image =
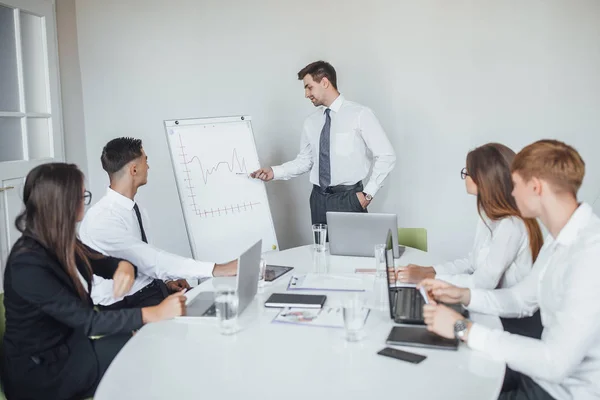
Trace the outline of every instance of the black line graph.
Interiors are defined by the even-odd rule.
[[[189,193],[187,197],[191,199],[190,204],[195,215],[202,217],[215,217],[251,211],[261,204],[260,202],[246,201],[240,203],[220,206],[215,209],[214,207],[209,209],[201,207],[197,202],[191,175],[190,164],[196,160],[201,170],[202,178],[205,185],[208,183],[209,176],[215,173],[222,165],[226,165],[230,173],[233,173],[237,164],[239,173],[248,174],[244,158],[239,158],[236,147],[232,152],[231,162],[225,161],[221,161],[209,168],[204,167],[199,157],[195,156],[188,160],[184,145],[180,133],[178,136],[181,153],[179,154],[182,158],[183,171],[185,175],[184,180],[186,188]]]
[[[231,162],[225,161],[221,161],[212,167],[208,168],[204,167],[200,159],[196,156],[192,157],[186,164],[190,164],[195,161],[199,164],[202,173],[202,177],[205,185],[207,184],[209,176],[216,172],[222,165],[226,165],[229,172],[233,173],[237,164],[238,168],[236,172],[243,173],[247,174],[248,173],[244,158],[240,159],[237,153],[237,149],[235,147],[232,152]]]

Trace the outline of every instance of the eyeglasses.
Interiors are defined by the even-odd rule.
[[[469,175],[467,171],[466,167],[464,167],[461,171],[461,179],[465,180],[468,175],[469,177]]]
[[[92,193],[90,191],[86,190],[85,191],[83,197],[84,201],[84,205],[86,205],[86,206],[91,204],[92,197]]]

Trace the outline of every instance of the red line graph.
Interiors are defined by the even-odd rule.
[[[189,165],[196,160],[201,169],[203,182],[207,185],[208,177],[217,171],[221,165],[225,164],[230,172],[234,172],[236,163],[240,173],[248,174],[244,158],[240,159],[237,153],[237,149],[233,148],[231,163],[225,161],[221,161],[211,168],[205,169],[200,159],[196,156],[193,157],[188,161],[181,135],[178,135],[181,150],[182,164],[185,168],[183,171],[185,175],[184,180],[186,188],[189,192],[190,203],[195,215],[202,217],[214,217],[251,211],[257,206],[261,204],[260,202],[246,202],[235,204],[225,205],[221,207],[202,210],[196,202],[196,195],[193,189]]]

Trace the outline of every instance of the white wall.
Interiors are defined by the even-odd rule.
[[[398,153],[399,163],[370,210],[396,212],[401,226],[420,226],[429,229],[430,250],[448,258],[463,254],[469,249],[476,218],[473,199],[466,196],[459,174],[468,150],[489,141],[499,141],[517,149],[539,138],[559,138],[577,147],[587,162],[588,172],[580,198],[590,200],[600,191],[600,111],[600,2],[595,0],[511,1],[380,0],[368,3],[361,0],[306,0],[301,2],[274,0],[233,1],[163,0],[77,0],[77,21],[89,172],[94,194],[101,195],[107,182],[98,160],[103,145],[114,136],[128,135],[143,138],[151,167],[150,184],[141,190],[141,199],[163,231],[156,238],[160,246],[185,255],[189,250],[162,125],[164,119],[245,114],[252,115],[259,155],[264,165],[280,163],[296,156],[303,118],[313,110],[294,74],[307,63],[321,58],[330,61],[338,70],[340,89],[348,98],[374,108]],[[280,244],[284,248],[309,242],[308,176],[267,186]]]
[[[87,175],[87,158],[84,113],[78,43],[76,17],[76,0],[57,0],[56,9],[59,64],[61,87],[63,122],[65,150],[65,161],[78,165],[81,170]]]

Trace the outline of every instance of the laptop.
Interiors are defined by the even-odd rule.
[[[428,331],[425,327],[423,316],[423,306],[425,302],[424,298],[416,287],[407,286],[405,287],[395,287],[395,281],[390,274],[390,270],[394,272],[394,261],[392,252],[394,240],[391,229],[388,233],[386,241],[386,271],[388,282],[389,305],[391,318],[397,323],[410,325],[398,326],[393,327],[386,341],[388,345],[410,346],[417,347],[450,350],[457,350],[459,344],[457,339],[447,339]],[[464,315],[467,311],[456,305],[448,305]]]
[[[395,282],[396,278],[392,276],[394,270],[393,245],[396,241],[393,237],[393,231],[389,229],[386,241],[386,262],[387,266],[386,271],[388,282],[388,288],[390,315],[393,320],[397,323],[402,324],[425,325],[423,314],[423,308],[425,301],[419,290],[416,289],[416,285],[407,284],[406,286],[396,287]],[[468,318],[468,311],[458,304],[448,304],[446,305]]]
[[[393,243],[393,257],[398,259],[405,248],[398,245],[398,239],[397,235],[398,227],[396,214],[371,213],[339,212],[326,212],[328,230],[330,254],[333,255],[366,257],[374,257],[374,246],[380,243],[381,238],[390,230],[392,231]]]
[[[261,239],[238,257],[238,272],[236,282],[236,292],[238,296],[238,316],[242,313],[252,301],[257,292],[262,244]],[[186,316],[199,317],[216,317],[215,292],[200,292],[195,298],[191,300],[187,306]]]

